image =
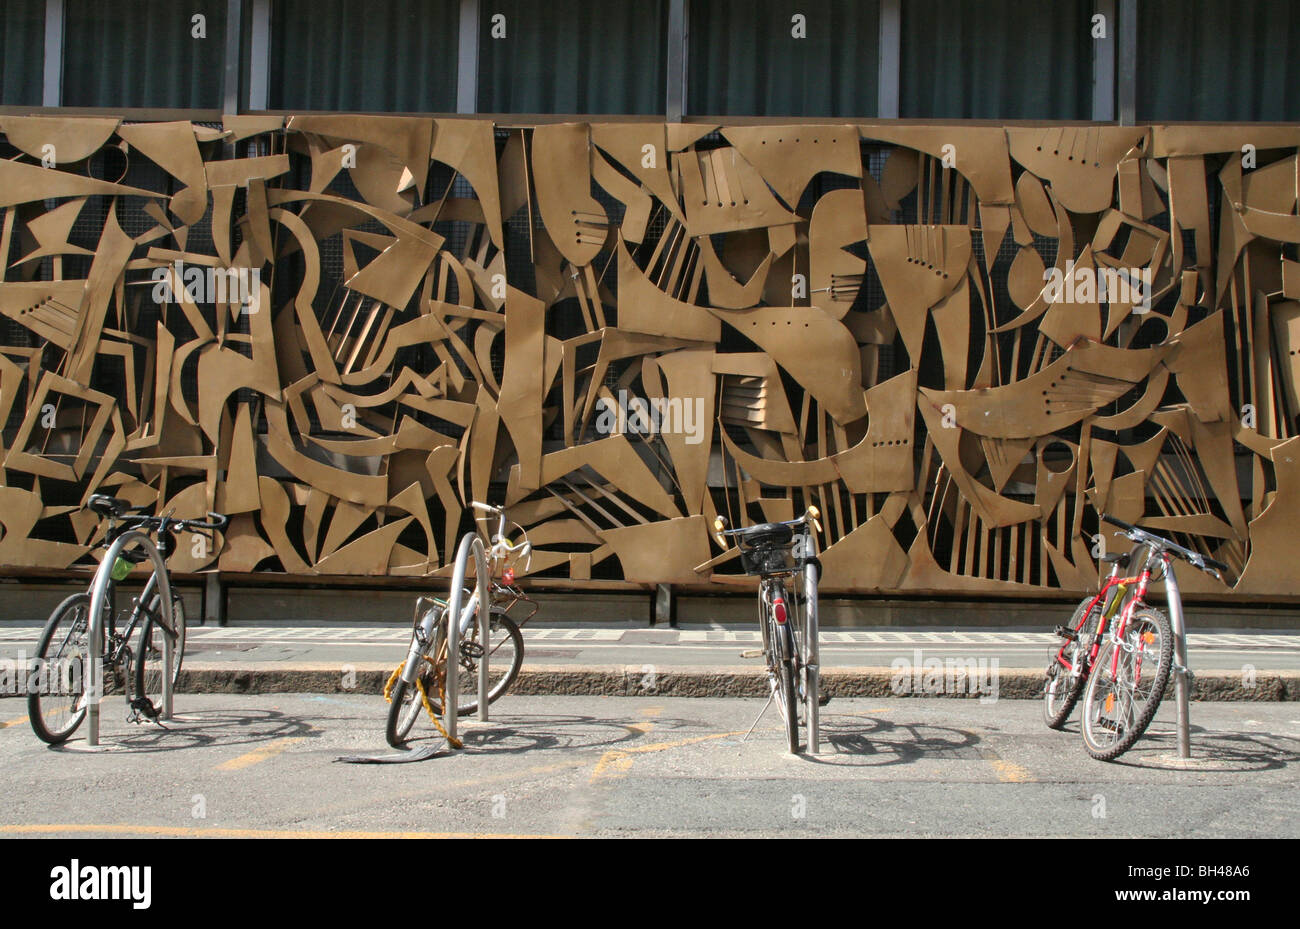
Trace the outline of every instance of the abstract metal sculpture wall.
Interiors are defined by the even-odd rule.
[[[213,508],[233,516],[219,549],[181,547],[178,569],[335,575],[437,573],[468,520],[468,499],[504,500],[537,546],[533,574],[650,583],[738,583],[737,565],[706,531],[717,511],[738,525],[822,508],[825,584],[832,589],[1022,594],[1095,582],[1100,510],[1167,532],[1233,566],[1235,590],[1270,597],[1297,592],[1287,525],[1300,519],[1300,217],[1297,213],[1297,128],[575,124],[499,127],[482,120],[316,115],[231,117],[223,125],[5,116],[0,164],[0,412],[3,416],[0,565],[65,568],[84,556],[99,527],[79,504],[103,491],[193,517]]]

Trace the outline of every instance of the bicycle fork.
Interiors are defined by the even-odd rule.
[[[414,687],[421,670],[422,659],[429,651],[434,642],[438,624],[445,607],[440,608],[439,604],[431,598],[421,597],[416,600],[415,610],[417,619],[414,625],[411,645],[400,677],[407,686]]]
[[[419,597],[416,604],[416,613],[419,619],[415,624],[411,646],[400,678],[409,686],[414,686],[423,657],[430,653],[437,640],[439,625],[448,608],[427,597]],[[476,589],[467,599],[458,621],[458,640],[463,644],[466,640],[465,633],[477,612],[478,594]]]

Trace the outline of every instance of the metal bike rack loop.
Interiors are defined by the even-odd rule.
[[[121,552],[131,543],[138,543],[150,558],[158,581],[158,591],[162,606],[161,614],[165,629],[173,635],[163,635],[163,702],[160,718],[171,720],[173,713],[173,683],[167,670],[173,666],[175,623],[170,581],[163,557],[148,535],[137,530],[128,530],[114,540],[97,569],[91,586],[89,631],[90,657],[90,678],[86,692],[88,729],[87,744],[92,747],[100,745],[100,702],[103,696],[104,676],[103,657],[106,633],[103,621],[103,608],[112,570]]]
[[[478,720],[488,721],[488,671],[490,644],[490,602],[488,584],[489,570],[483,541],[476,535],[466,534],[462,539],[458,549],[451,584],[451,596],[447,610],[448,644],[446,682],[446,694],[443,705],[445,719],[443,724],[450,739],[457,739],[459,650],[459,640],[464,581],[471,553],[475,561],[476,583],[480,641],[483,646],[483,655],[479,662],[478,699]]]
[[[812,562],[804,565],[804,572],[807,632],[805,638],[805,650],[804,663],[806,675],[805,695],[807,704],[808,742],[808,753],[815,755],[820,754],[819,697],[819,628],[818,605],[818,566]]]
[[[1172,563],[1166,563],[1164,581],[1174,639],[1174,666],[1178,756],[1183,759],[1190,758],[1189,685],[1190,672],[1188,668],[1185,629],[1185,619],[1180,589]]]

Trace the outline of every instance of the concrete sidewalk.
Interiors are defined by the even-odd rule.
[[[666,628],[627,623],[525,626],[525,665],[511,692],[519,694],[621,696],[766,697],[767,683],[760,659],[741,657],[761,647],[759,632],[750,625]],[[1058,640],[1044,630],[937,630],[927,629],[833,629],[821,633],[821,665],[825,691],[836,697],[920,696],[1034,698],[1040,695],[1044,668]],[[184,692],[269,693],[376,693],[406,652],[409,624],[360,625],[190,626],[180,689]],[[1189,634],[1189,663],[1195,674],[1193,698],[1204,700],[1267,701],[1300,700],[1300,635],[1287,632],[1221,631]],[[41,627],[30,623],[0,624],[0,659],[33,655]]]

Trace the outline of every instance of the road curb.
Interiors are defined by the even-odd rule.
[[[526,695],[709,697],[766,697],[768,691],[765,672],[754,667],[696,667],[671,669],[646,665],[616,666],[541,666],[525,664],[510,693]],[[989,669],[989,678],[948,670],[916,668],[903,671],[880,667],[823,669],[822,689],[833,697],[920,697],[1034,699],[1040,696],[1043,678],[1042,669]],[[209,664],[195,662],[183,668],[178,690],[183,693],[381,693],[392,667],[372,663],[351,665],[317,663],[288,666],[279,663]],[[1193,680],[1193,700],[1248,702],[1300,701],[1300,671],[1255,671],[1253,683],[1239,671],[1200,671]]]

